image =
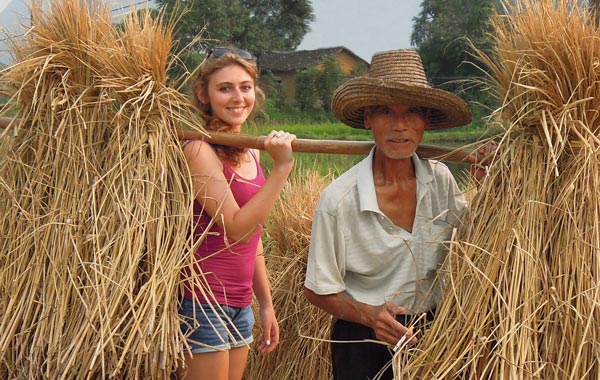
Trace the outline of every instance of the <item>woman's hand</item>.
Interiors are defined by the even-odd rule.
[[[279,342],[279,328],[273,307],[260,307],[260,316],[262,331],[258,341],[257,350],[263,354],[269,353],[275,349]]]
[[[273,131],[268,134],[264,143],[265,149],[269,155],[273,158],[275,165],[293,163],[293,156],[291,144],[296,139],[296,135],[283,131]]]

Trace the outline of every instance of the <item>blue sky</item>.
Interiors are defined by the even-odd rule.
[[[5,64],[10,63],[10,56],[5,52],[6,46],[4,43],[9,35],[21,34],[24,29],[22,25],[27,25],[28,17],[28,7],[32,0],[0,0],[0,62]],[[111,10],[113,10],[112,15],[116,17],[131,10],[133,5],[140,7],[152,0],[87,0],[89,1],[100,2],[108,4]],[[49,0],[41,0],[44,5],[51,3]]]
[[[372,54],[378,51],[410,47],[410,35],[412,31],[413,19],[418,13],[420,9],[421,0],[312,0],[316,20],[310,24],[311,30],[304,38],[298,49],[314,49],[326,47],[343,46],[349,49],[367,61],[370,61]],[[0,0],[0,27],[12,29],[26,20],[27,5],[32,0]],[[146,0],[94,0],[103,1],[111,4],[111,9],[117,9],[132,3],[141,3]],[[0,62],[6,62],[8,57],[0,52]]]
[[[316,20],[311,25],[311,31],[307,34],[298,48],[300,50],[309,50],[324,47],[344,46],[369,62],[373,53],[379,51],[410,47],[410,36],[412,32],[413,18],[419,13],[421,0],[312,0]]]
[[[0,0],[0,12],[7,6],[10,1],[11,0]]]

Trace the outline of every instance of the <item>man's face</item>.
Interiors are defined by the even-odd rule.
[[[373,136],[377,147],[383,151],[388,158],[395,159],[403,159],[408,158],[414,153],[421,142],[425,128],[429,123],[422,108],[398,104],[393,105],[375,106],[365,108],[365,127],[372,130]]]

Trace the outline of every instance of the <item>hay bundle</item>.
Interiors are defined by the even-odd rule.
[[[180,270],[193,250],[191,238],[192,196],[190,178],[176,133],[181,122],[197,125],[186,98],[168,85],[166,73],[174,58],[170,56],[172,26],[145,16],[132,15],[121,30],[112,25],[108,9],[90,10],[80,0],[55,1],[47,15],[38,6],[31,9],[32,28],[26,36],[14,42],[12,50],[17,63],[4,72],[3,92],[12,99],[12,107],[2,112],[15,117],[11,130],[18,132],[0,158],[0,357],[0,377],[7,379],[150,379],[169,379],[182,353],[185,339],[180,331],[177,303]]]
[[[600,98],[600,34],[589,14],[574,1],[529,0],[504,3],[507,16],[496,16],[492,19],[495,47],[491,53],[476,53],[490,69],[491,88],[502,105],[495,115],[508,127],[487,177],[471,205],[471,212],[451,249],[441,277],[445,281],[446,291],[433,324],[416,348],[405,347],[396,357],[396,379],[588,379],[600,377],[600,309],[600,256],[600,231],[599,227],[600,199],[599,120]]]
[[[272,296],[279,323],[281,343],[274,351],[266,355],[253,354],[250,358],[246,374],[247,379],[296,379],[329,380],[331,371],[331,366],[328,340],[330,336],[331,316],[309,303],[303,295],[303,289],[313,213],[321,191],[329,181],[314,170],[298,170],[286,185],[265,229],[267,237],[266,262],[272,288]]]

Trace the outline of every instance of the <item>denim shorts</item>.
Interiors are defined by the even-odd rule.
[[[253,328],[255,320],[251,306],[240,308],[223,305],[209,305],[196,303],[187,299],[183,299],[179,312],[183,319],[181,326],[182,332],[186,337],[192,353],[202,353],[228,350],[232,348],[245,346],[253,343]]]

